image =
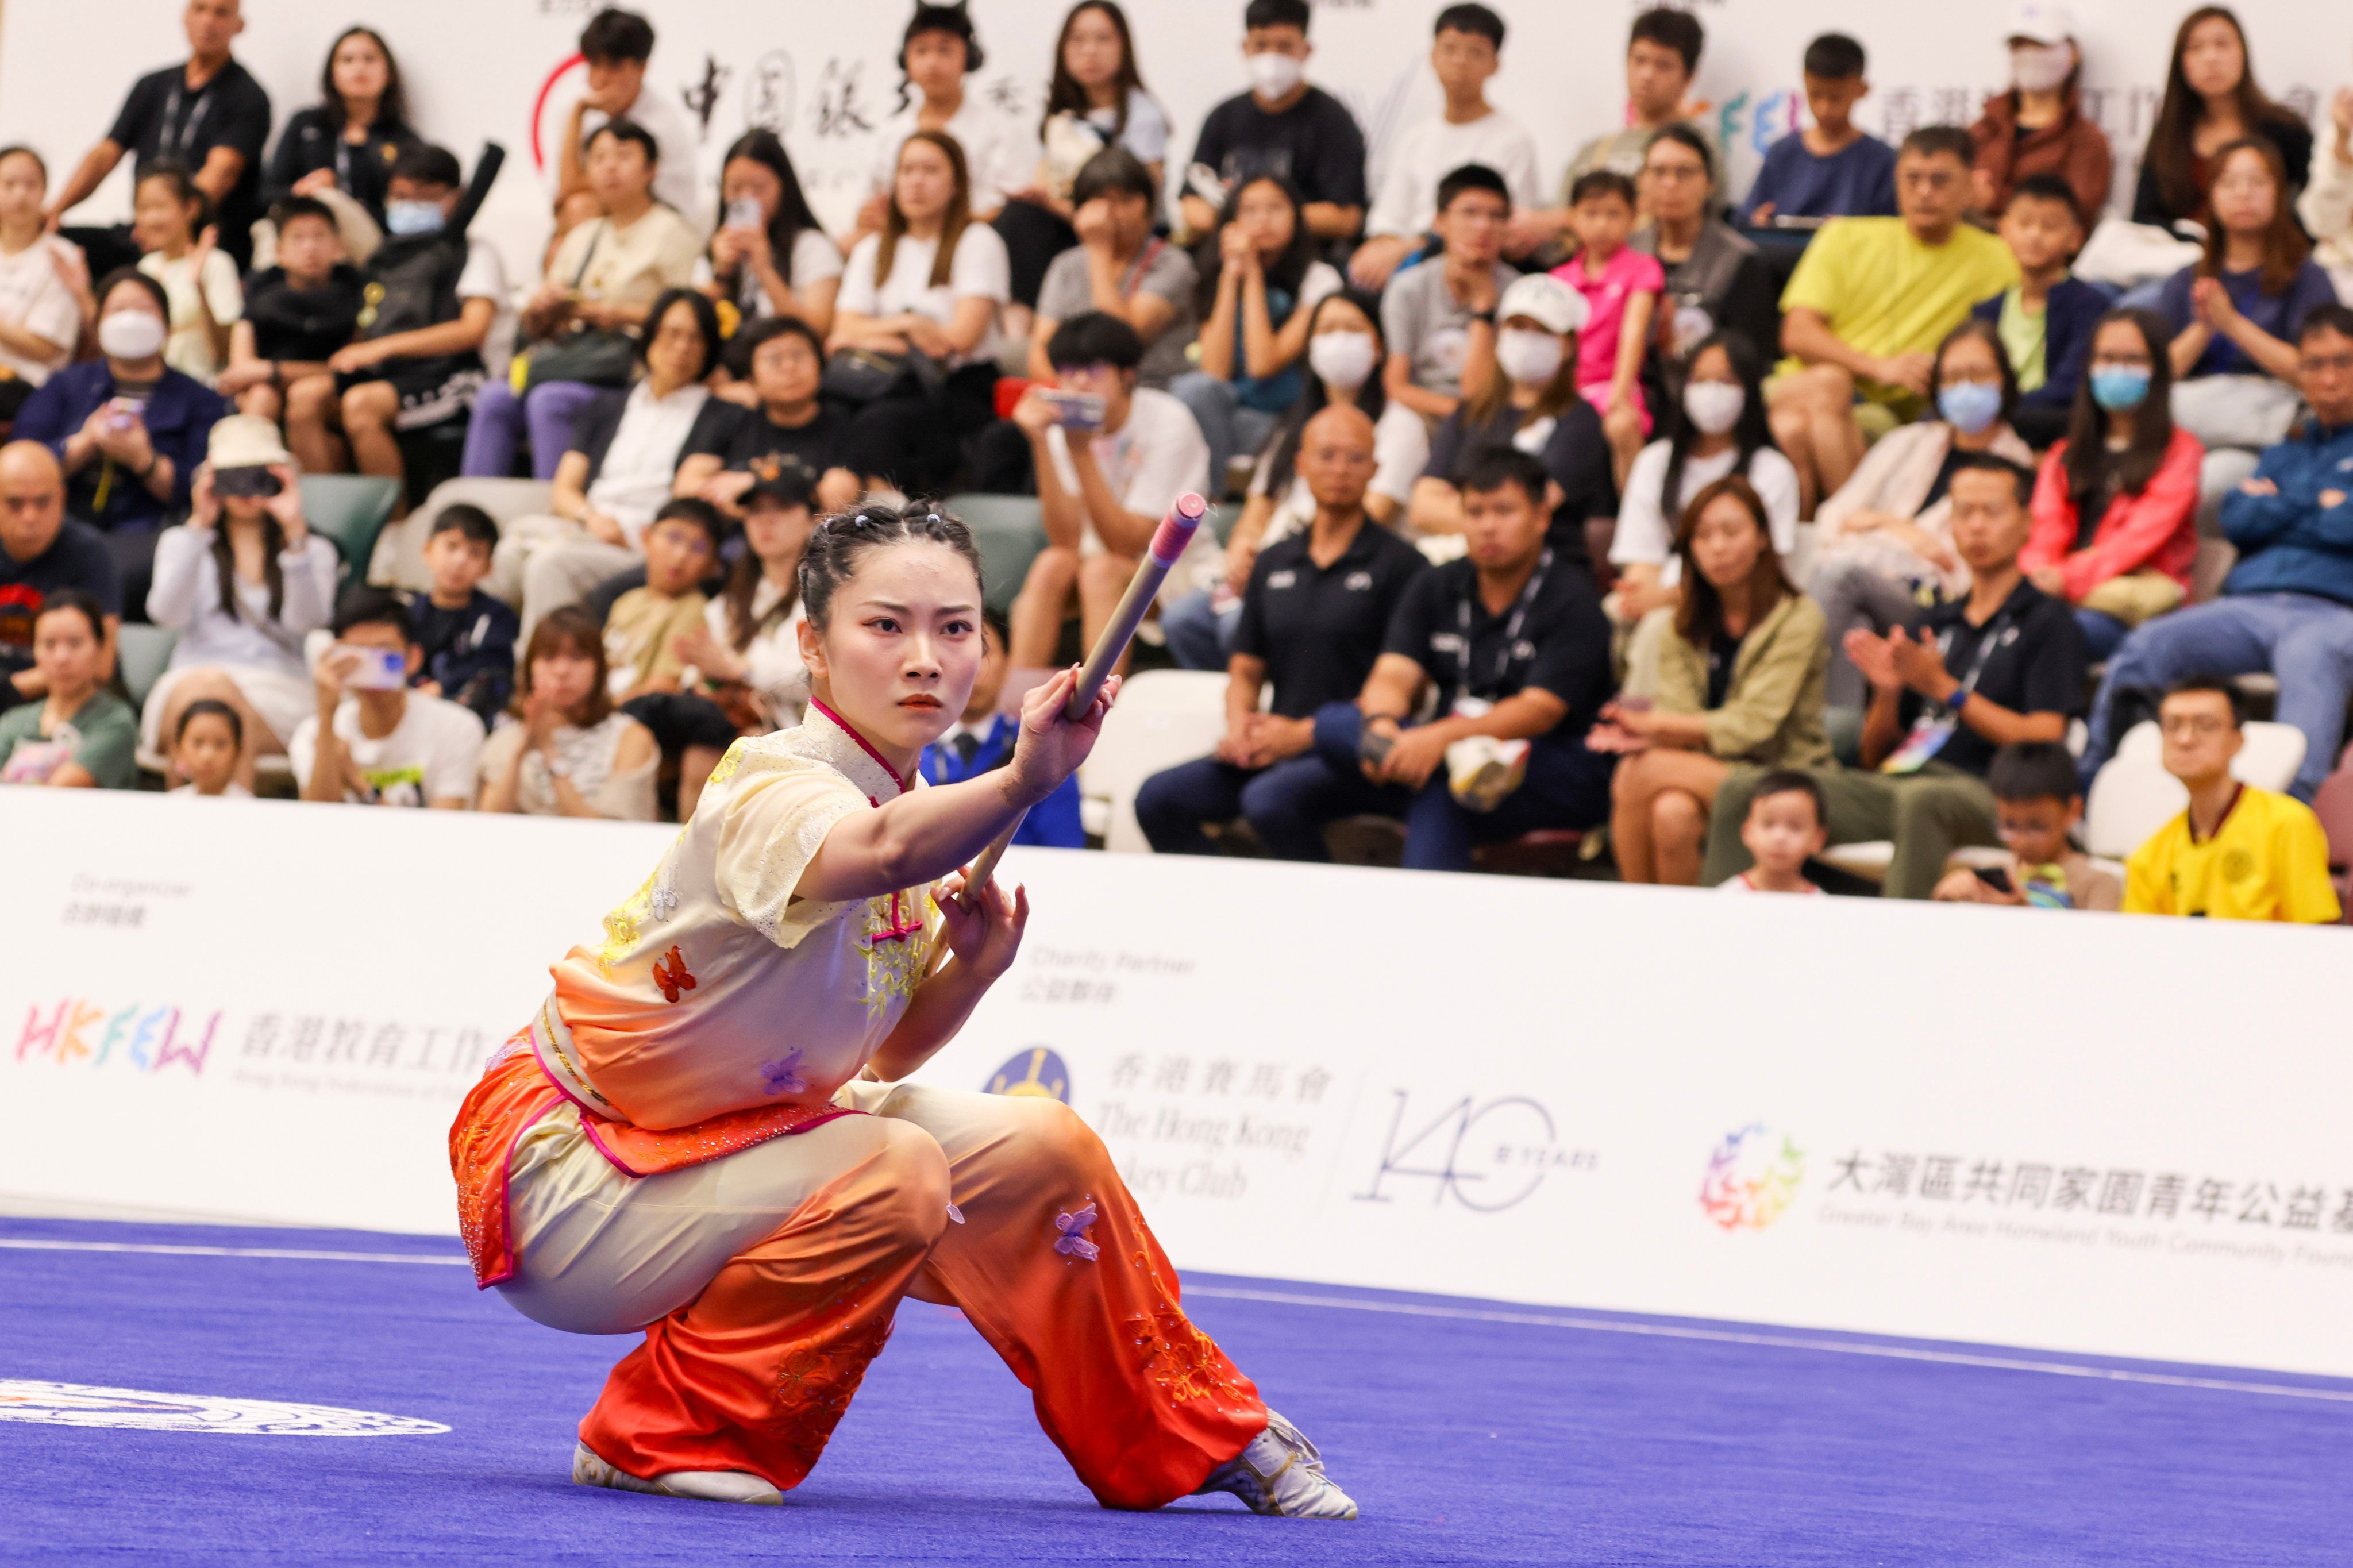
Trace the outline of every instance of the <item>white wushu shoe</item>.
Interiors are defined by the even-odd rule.
[[[1326,1477],[1317,1447],[1283,1416],[1270,1409],[1267,1427],[1235,1458],[1218,1469],[1197,1489],[1196,1496],[1221,1490],[1236,1495],[1259,1515],[1351,1521],[1358,1517],[1358,1506]]]
[[[676,1472],[647,1480],[618,1470],[582,1444],[575,1447],[572,1474],[573,1483],[649,1494],[714,1501],[762,1505],[782,1505],[783,1494],[765,1479],[742,1471]]]

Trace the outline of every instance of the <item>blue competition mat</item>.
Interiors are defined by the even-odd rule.
[[[1205,1277],[1188,1279],[1187,1308],[1312,1436],[1366,1515],[1354,1525],[1258,1520],[1222,1497],[1141,1516],[1100,1511],[1031,1421],[1026,1393],[954,1311],[911,1302],[818,1472],[779,1509],[732,1508],[571,1487],[573,1426],[630,1340],[574,1338],[532,1325],[473,1286],[452,1243],[384,1235],[0,1220],[0,1561],[385,1564],[438,1559],[713,1564],[749,1556],[801,1562],[1751,1564],[2343,1564],[2353,1552],[2353,1384]]]

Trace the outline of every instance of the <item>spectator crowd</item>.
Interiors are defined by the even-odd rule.
[[[1832,32],[1803,51],[1806,116],[1739,193],[1692,89],[1706,39],[1694,11],[1644,10],[1626,40],[1625,90],[1562,170],[1488,97],[1508,27],[1486,5],[1439,9],[1428,57],[1442,108],[1396,132],[1376,183],[1350,110],[1314,81],[1309,0],[1247,0],[1242,87],[1179,149],[1116,0],[1080,0],[1062,21],[1038,124],[1015,123],[970,86],[983,47],[967,7],[917,0],[897,58],[905,90],[851,221],[828,233],[775,133],[744,133],[701,188],[693,125],[646,81],[655,27],[618,8],[586,21],[583,90],[557,116],[543,250],[506,257],[470,229],[501,167],[494,149],[470,168],[413,121],[401,61],[365,26],[334,38],[311,102],[284,121],[237,58],[239,0],[187,0],[185,58],[134,81],[108,132],[59,180],[24,146],[0,159],[0,782],[617,818],[685,817],[734,740],[797,722],[808,699],[797,569],[816,519],[873,496],[1021,498],[1037,535],[995,595],[982,689],[923,770],[941,782],[1004,763],[1013,735],[999,709],[1110,620],[1157,521],[1188,489],[1223,503],[1163,589],[1145,658],[1225,675],[1223,733],[1211,752],[1145,780],[1134,813],[1155,851],[1329,859],[1336,824],[1388,819],[1409,868],[1468,870],[1502,847],[1566,843],[1625,880],[1803,894],[1841,882],[1838,847],[1883,841],[1886,897],[2316,921],[2339,919],[2328,838],[2313,809],[2340,769],[2353,658],[2353,88],[2310,125],[2263,92],[2237,17],[2211,5],[2183,18],[2129,204],[2110,211],[2116,153],[2083,106],[2084,52],[2063,5],[2026,0],[2008,18],[2010,79],[1972,124],[1921,125],[1891,147],[1854,121],[1871,84],[1864,45]],[[2189,803],[2118,868],[2083,853],[2086,796],[2105,768],[2168,772]],[[322,527],[309,479],[372,478],[398,527],[368,559]],[[2302,745],[2275,792],[2244,782],[2253,699]],[[67,221],[128,158],[131,222]],[[1035,814],[1029,842],[1086,843],[1074,795]],[[169,658],[129,688],[125,622]]]

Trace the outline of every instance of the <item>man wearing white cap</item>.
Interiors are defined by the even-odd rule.
[[[1588,302],[1574,288],[1550,274],[1521,276],[1504,290],[1495,311],[1494,357],[1497,374],[1481,393],[1466,398],[1433,436],[1428,468],[1414,488],[1408,515],[1422,534],[1463,532],[1461,482],[1482,458],[1498,448],[1514,448],[1536,457],[1551,479],[1553,500],[1546,543],[1558,560],[1587,562],[1586,519],[1615,515],[1617,502],[1610,452],[1599,415],[1577,387],[1577,337],[1588,319]]]
[[[2012,86],[1989,100],[1970,132],[1977,148],[1973,177],[1973,205],[1989,215],[2000,216],[2019,181],[2036,173],[2055,173],[2069,182],[2086,217],[2094,220],[2108,202],[2113,165],[2111,150],[2104,131],[2081,112],[2079,90],[2081,58],[2073,17],[2065,6],[2044,0],[2025,0],[2017,7],[2008,36]]]

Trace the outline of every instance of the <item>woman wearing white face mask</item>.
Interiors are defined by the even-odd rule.
[[[1414,530],[1424,535],[1459,535],[1464,531],[1459,482],[1482,455],[1497,447],[1514,447],[1537,458],[1554,482],[1553,510],[1547,543],[1556,558],[1584,563],[1590,558],[1584,526],[1589,518],[1611,516],[1618,506],[1609,447],[1599,412],[1577,392],[1577,333],[1586,321],[1586,301],[1573,288],[1549,274],[1522,276],[1504,291],[1498,304],[1494,354],[1498,374],[1444,421],[1431,438],[1430,462],[1414,487],[1409,515]]]
[[[104,531],[121,578],[125,604],[143,603],[152,569],[157,530],[189,505],[191,479],[205,458],[207,433],[228,409],[216,393],[163,362],[170,308],[163,286],[152,278],[126,267],[103,279],[96,291],[100,314],[96,334],[102,357],[72,364],[56,373],[26,400],[14,425],[14,437],[41,441],[54,452],[67,479],[67,511]]]
[[[1694,345],[1681,373],[1683,391],[1672,406],[1665,437],[1645,447],[1630,469],[1609,553],[1619,581],[1603,604],[1615,623],[1629,627],[1680,602],[1680,563],[1675,554],[1675,528],[1688,505],[1706,486],[1733,474],[1745,477],[1764,501],[1776,552],[1786,558],[1795,547],[1799,493],[1796,470],[1774,443],[1760,386],[1762,371],[1754,344],[1737,331],[1718,331]],[[1646,696],[1653,664],[1650,642],[1629,650],[1629,691]]]
[[[1376,469],[1363,504],[1374,521],[1391,525],[1401,513],[1419,471],[1412,454],[1377,428],[1387,404],[1379,373],[1388,353],[1378,322],[1378,301],[1369,294],[1346,289],[1324,298],[1309,312],[1303,394],[1260,453],[1240,517],[1228,541],[1226,577],[1219,585],[1187,595],[1162,611],[1170,651],[1183,668],[1224,669],[1228,643],[1240,613],[1240,595],[1261,550],[1310,525],[1316,507],[1295,467],[1302,432],[1314,415],[1334,405],[1358,408],[1377,423]]]
[[[2009,37],[2012,85],[2008,91],[1988,100],[1970,132],[1977,148],[1973,177],[1973,206],[1990,216],[2003,212],[2020,179],[2039,173],[2055,173],[2067,180],[2084,213],[2097,215],[2107,204],[2114,163],[2105,132],[2082,113],[2078,85],[2082,60],[2072,17],[2063,6],[2040,0],[2025,0],[2018,8]]]
[[[1819,543],[1810,569],[1809,592],[1824,609],[1833,654],[1828,699],[1831,709],[1849,710],[1844,725],[1833,715],[1832,736],[1857,734],[1868,693],[1860,672],[1845,658],[1841,645],[1847,631],[1866,626],[1881,636],[1896,624],[1915,629],[1926,619],[1920,590],[1949,599],[1968,593],[1970,575],[1952,546],[1947,481],[1961,455],[1989,453],[2031,470],[2033,453],[2008,423],[2017,400],[2015,376],[1995,325],[1975,318],[1954,331],[1939,347],[1929,389],[1937,416],[1902,426],[1874,445],[1848,483],[1821,503],[1816,515]]]

